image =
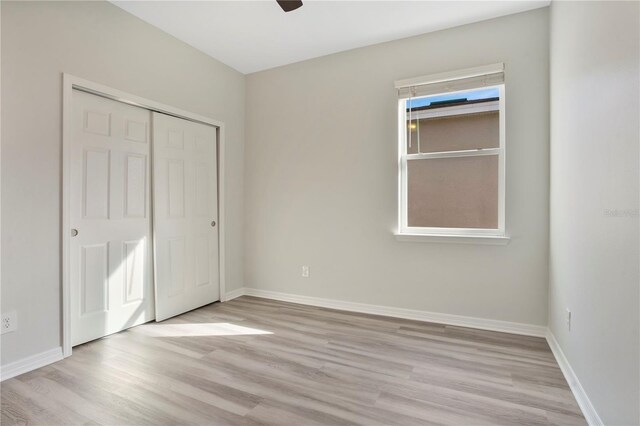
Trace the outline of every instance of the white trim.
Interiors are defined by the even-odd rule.
[[[560,347],[553,333],[548,328],[546,337],[550,348],[583,414],[585,418],[590,426],[601,426],[605,424],[600,418],[578,378]]]
[[[405,177],[407,168],[406,149],[406,136],[407,132],[405,127],[407,121],[407,117],[405,105],[405,100],[399,100],[398,103],[398,181],[398,220],[397,229],[398,231],[402,230],[406,221],[404,212],[407,200],[406,185],[406,181]]]
[[[218,240],[219,252],[218,256],[219,278],[220,282],[219,287],[220,301],[223,302],[226,300],[226,216],[225,211],[226,189],[225,178],[226,174],[225,169],[226,142],[225,127],[222,123],[218,128],[218,132],[219,149],[217,157],[218,177]]]
[[[240,297],[246,294],[244,289],[246,288],[243,287],[230,291],[225,294],[224,301],[229,301],[236,298]]]
[[[222,128],[224,123],[214,119],[174,107],[141,97],[100,84],[65,73],[63,73],[63,80],[65,84],[64,90],[73,88],[128,104],[150,110],[177,117],[210,125],[216,127]],[[73,87],[67,87],[68,84]]]
[[[496,229],[482,228],[457,228],[435,227],[410,227],[397,232],[396,235],[400,235],[433,236],[464,237],[486,236],[491,237],[506,237],[506,234],[503,233]]]
[[[63,359],[63,354],[62,347],[57,347],[22,359],[5,365],[0,368],[0,382],[45,366],[61,360]]]
[[[395,233],[396,240],[402,242],[416,242],[439,243],[479,244],[492,245],[507,245],[510,241],[510,236],[479,235],[450,235],[444,234],[440,235],[436,234]]]
[[[69,171],[71,162],[69,156],[72,139],[72,94],[74,89],[80,90],[117,101],[173,116],[213,126],[218,128],[219,155],[218,160],[218,183],[219,187],[218,198],[219,255],[220,297],[221,301],[225,300],[226,277],[225,262],[225,231],[226,227],[225,212],[225,132],[225,124],[217,120],[147,99],[65,73],[63,73],[63,111],[62,124],[63,136],[63,190],[62,213],[62,307],[62,350],[64,357],[70,356],[72,352],[70,325],[70,316],[71,302],[69,273],[70,223]]]
[[[543,326],[464,316],[409,309],[336,300],[277,292],[245,287],[244,294],[251,296],[294,303],[354,312],[442,324],[515,334],[539,337],[545,337],[547,328]]]
[[[406,126],[407,114],[405,105],[406,99],[398,100],[398,226],[395,234],[404,236],[421,235],[471,236],[476,235],[488,235],[508,238],[506,232],[506,156],[505,84],[486,86],[499,89],[499,147],[483,149],[413,154],[407,154]],[[474,156],[481,156],[483,155],[498,155],[498,227],[494,229],[485,229],[477,230],[473,229],[457,228],[408,227],[408,160]],[[431,242],[440,242],[432,238]],[[408,239],[399,239],[406,242]]]
[[[503,84],[499,86],[499,138],[500,136],[499,146],[502,151],[499,157],[498,190],[499,196],[498,215],[498,229],[501,231],[502,235],[506,235],[506,177],[506,117],[506,108],[505,85]]]
[[[488,65],[452,71],[428,75],[408,79],[398,80],[394,83],[396,89],[404,88],[413,86],[430,84],[447,81],[480,76],[502,72],[504,72],[504,63],[496,63]]]
[[[70,356],[72,352],[71,333],[71,298],[69,269],[70,253],[70,237],[69,233],[70,225],[70,174],[71,162],[70,153],[72,133],[72,112],[73,77],[63,73],[63,93],[62,142],[63,146],[62,151],[62,222],[61,226],[62,242],[62,307],[61,311],[62,317],[62,349],[64,358]]]
[[[421,153],[409,154],[405,155],[407,160],[418,160],[433,159],[444,158],[467,157],[471,157],[495,155],[501,155],[503,152],[502,148],[480,148],[476,149],[451,151],[425,152]]]

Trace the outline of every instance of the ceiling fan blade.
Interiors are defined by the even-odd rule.
[[[283,10],[285,12],[289,12],[294,10],[297,9],[303,5],[303,2],[300,0],[276,0],[277,2]]]

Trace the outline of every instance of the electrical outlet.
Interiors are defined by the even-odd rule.
[[[310,274],[309,266],[302,266],[302,277],[307,278],[311,275]]]
[[[569,308],[566,308],[566,322],[567,328],[570,332],[571,328],[571,312]]]
[[[16,311],[12,311],[7,313],[2,314],[0,326],[1,335],[2,334],[15,331],[17,328],[17,315]]]

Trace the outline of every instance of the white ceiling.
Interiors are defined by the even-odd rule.
[[[249,73],[355,48],[411,36],[546,6],[550,1],[525,0],[519,1],[321,1],[304,0],[302,8],[285,14],[274,0],[258,1],[111,1],[116,5],[181,40],[243,73]]]

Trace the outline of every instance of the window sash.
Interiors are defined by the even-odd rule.
[[[454,151],[444,151],[424,153],[406,154],[405,157],[408,160],[421,160],[439,158],[468,157],[475,157],[489,155],[500,155],[504,149],[500,148],[480,148],[478,149]]]
[[[494,86],[487,86],[499,89],[499,148],[491,148],[457,151],[448,151],[412,154],[407,154],[407,140],[406,123],[408,116],[406,109],[406,99],[398,99],[398,114],[399,168],[398,234],[433,235],[472,236],[505,236],[505,184],[506,180],[505,171],[506,167],[505,136],[505,93],[504,84]],[[412,160],[474,156],[481,156],[484,155],[498,155],[498,228],[494,229],[468,228],[416,227],[408,227],[408,171],[407,162]]]

